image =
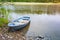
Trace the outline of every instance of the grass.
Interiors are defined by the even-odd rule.
[[[0,27],[4,26],[8,23],[8,19],[4,18],[0,18]]]
[[[0,27],[1,27],[5,26],[8,22],[8,9],[7,11],[4,7],[3,9],[3,5],[1,5],[0,12],[1,13],[0,16],[1,16],[0,19]],[[2,17],[1,15],[2,13]]]

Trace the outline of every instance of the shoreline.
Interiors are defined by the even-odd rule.
[[[8,4],[6,3],[10,4],[19,5],[60,5],[60,3],[41,3],[29,2],[6,2],[3,4]],[[0,2],[1,5],[3,2]]]

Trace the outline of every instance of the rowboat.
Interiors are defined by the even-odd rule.
[[[15,31],[23,28],[27,26],[30,22],[30,17],[26,16],[24,16],[19,18],[15,20],[13,20],[13,21],[8,23],[8,26],[11,31]]]

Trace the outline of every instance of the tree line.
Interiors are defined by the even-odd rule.
[[[0,2],[43,2],[45,3],[48,2],[46,3],[50,2],[55,3],[60,2],[60,0],[0,0]]]

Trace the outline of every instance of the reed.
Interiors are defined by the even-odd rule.
[[[6,25],[8,22],[8,16],[9,12],[8,11],[6,8],[5,9],[1,3],[0,6],[1,4],[0,11],[0,27],[5,26],[6,26]]]

